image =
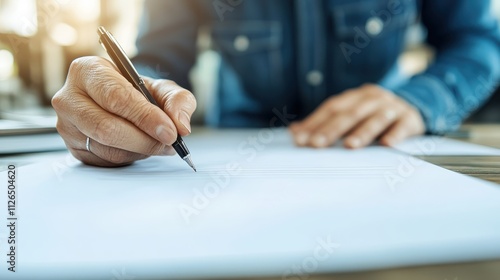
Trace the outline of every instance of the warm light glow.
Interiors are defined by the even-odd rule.
[[[96,0],[87,0],[83,1],[72,1],[70,7],[72,15],[76,20],[83,22],[90,22],[94,21],[98,19],[100,15],[100,1]]]
[[[7,50],[3,49],[0,49],[0,80],[4,80],[9,78],[12,77],[14,70],[14,57],[12,53]]]
[[[9,33],[13,33],[22,36],[27,37],[32,36],[37,33],[38,27],[36,5],[35,0],[7,0],[2,3],[2,9],[0,9],[0,32]]]
[[[59,45],[64,46],[70,46],[75,44],[77,40],[78,36],[77,31],[71,26],[67,24],[63,23],[58,23],[51,29],[50,36],[53,41]]]

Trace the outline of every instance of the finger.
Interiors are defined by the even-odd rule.
[[[65,141],[67,147],[75,152],[82,153],[89,152],[106,162],[105,166],[117,166],[126,165],[136,161],[148,158],[149,156],[111,147],[105,146],[90,139],[88,147],[87,146],[87,137],[79,131],[78,131],[76,127],[70,124],[66,124],[63,129],[59,129],[59,132]],[[175,151],[172,147],[166,146],[159,155],[174,155]],[[92,163],[99,163],[102,167],[103,162],[94,160]],[[88,161],[95,158],[87,155],[86,160]]]
[[[323,148],[331,145],[335,142],[344,134],[350,130],[358,121],[353,118],[347,113],[343,113],[332,116],[332,118],[326,121],[315,131],[314,131],[307,144],[307,145],[318,148]]]
[[[124,153],[129,153],[128,155],[122,154],[123,158],[119,161],[116,157],[117,153],[112,152],[114,157],[110,159],[100,157],[86,150],[86,141],[87,137],[79,131],[75,126],[60,118],[58,118],[57,127],[59,133],[62,137],[71,153],[78,159],[87,164],[92,165],[107,167],[127,165],[137,160],[146,158],[148,156],[128,152],[121,150]],[[114,148],[109,149],[118,150]]]
[[[329,146],[333,144],[345,134],[351,130],[363,120],[374,113],[381,106],[381,102],[377,100],[367,100],[350,110],[340,114],[335,115],[330,119],[326,120],[313,134],[310,139],[309,144],[314,147],[321,148]]]
[[[94,57],[88,57],[75,60],[69,70],[80,74],[84,78],[80,79],[76,79],[77,86],[92,99],[102,108],[111,113],[127,120],[150,136],[165,144],[170,145],[177,139],[177,132],[176,127],[168,115],[158,107],[152,104],[123,77],[112,63],[102,58]]]
[[[174,123],[179,134],[183,136],[187,135],[191,133],[191,117],[195,110],[196,110],[197,104],[196,100],[193,94],[187,90],[182,88],[172,81],[168,80],[153,80],[148,78],[144,78],[146,83],[154,97],[159,103],[162,108]]]
[[[303,146],[309,142],[311,135],[314,131],[334,114],[347,110],[352,107],[358,102],[359,96],[353,91],[347,91],[347,92],[331,98],[318,107],[314,112],[303,121],[294,123],[290,125],[290,130],[294,136],[294,139],[298,145]]]
[[[78,139],[78,137],[64,130],[70,126],[68,123],[76,127],[77,130],[97,142],[105,146],[112,147],[140,154],[149,155],[153,155],[160,154],[166,145],[151,137],[129,122],[106,111],[95,104],[93,100],[84,95],[73,94],[71,99],[67,98],[59,101],[53,102],[54,107],[56,107],[59,115],[64,117],[59,117],[58,129],[64,139]],[[68,143],[73,147],[79,147],[74,143]]]
[[[385,134],[381,137],[380,142],[383,145],[388,146],[392,146],[405,139],[409,137],[422,134],[425,130],[423,123],[419,116],[415,114],[408,113],[389,128]]]
[[[117,165],[129,163],[138,160],[144,159],[149,156],[128,151],[124,150],[105,146],[97,142],[93,141],[89,141],[89,144],[92,143],[89,147],[92,146],[92,153],[98,157],[110,163]],[[87,151],[87,137],[77,129],[74,125],[66,123],[64,120],[58,119],[58,131],[64,140],[66,145],[69,149]],[[162,154],[167,152],[165,150]]]
[[[370,144],[391,125],[398,119],[400,114],[399,110],[390,108],[388,109],[383,109],[373,115],[364,121],[347,136],[344,141],[344,145],[348,148],[360,148]]]
[[[89,150],[85,146],[82,150],[88,151],[100,158],[104,160],[117,165],[126,164],[136,161],[148,158],[149,156],[128,151],[111,147],[105,146],[100,143],[93,141],[90,137],[88,146]],[[170,146],[166,146],[159,155],[166,155],[170,156],[175,154],[175,150]],[[88,137],[84,137],[82,142],[86,143]]]

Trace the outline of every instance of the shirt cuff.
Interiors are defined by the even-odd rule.
[[[428,74],[423,74],[414,77],[407,83],[392,91],[397,95],[418,109],[424,121],[426,128],[426,132],[430,134],[443,134],[449,131],[458,129],[466,115],[458,109],[457,102],[451,96],[450,89],[438,78]]]

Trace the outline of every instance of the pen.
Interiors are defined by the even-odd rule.
[[[102,26],[98,28],[99,41],[114,63],[118,68],[123,76],[151,103],[160,107],[146,87],[144,82],[123,50],[111,33]],[[191,159],[190,153],[185,143],[179,134],[176,140],[172,145],[172,146],[181,158],[196,172],[196,169]]]

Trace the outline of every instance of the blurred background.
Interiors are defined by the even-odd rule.
[[[50,107],[50,99],[63,85],[68,67],[72,60],[80,56],[95,55],[106,56],[97,41],[96,28],[101,24],[112,32],[130,56],[136,52],[134,43],[137,32],[137,23],[142,11],[142,0],[0,0],[0,112],[21,109],[46,108]],[[210,99],[215,69],[218,57],[210,48],[209,39],[201,34],[199,40],[199,58],[191,76],[195,93],[200,104],[197,116],[199,122],[203,114],[203,104]],[[432,60],[432,50],[422,44],[422,29],[417,24],[409,34],[407,51],[401,56],[399,63],[406,74],[413,74],[423,70]],[[500,122],[500,94],[495,94],[488,103],[468,121],[481,122]],[[492,10],[500,19],[500,0],[492,0]]]

